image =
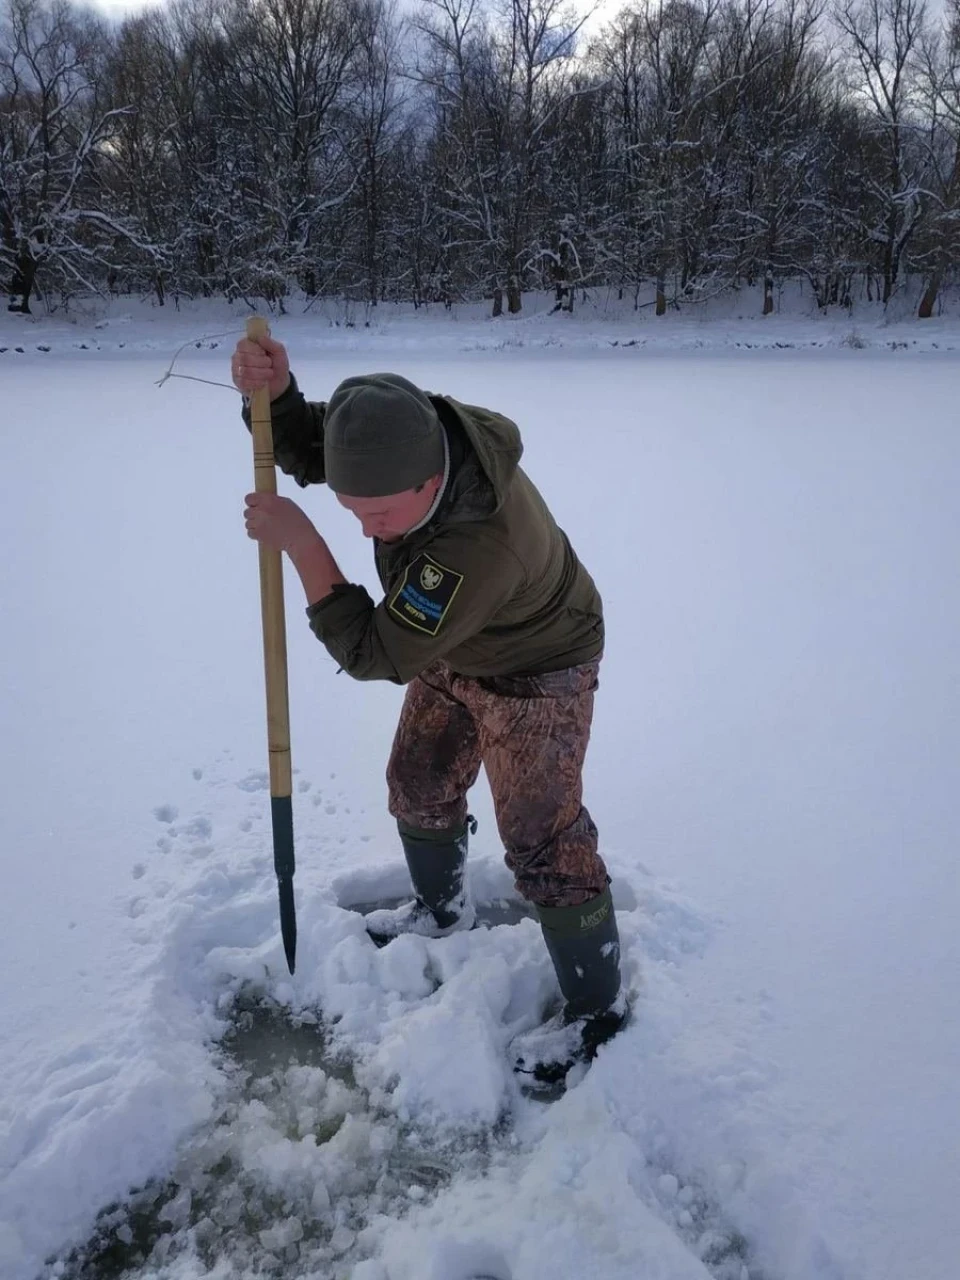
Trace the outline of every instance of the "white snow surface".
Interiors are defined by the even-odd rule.
[[[299,934],[297,976],[287,976],[278,932],[267,782],[256,554],[241,525],[252,460],[234,392],[185,380],[155,387],[181,342],[242,328],[241,309],[185,308],[183,314],[115,307],[103,317],[2,318],[0,805],[4,878],[0,904],[0,1277],[18,1280],[61,1274],[66,1251],[90,1237],[98,1211],[145,1183],[201,1167],[227,1087],[217,1046],[233,996],[251,989],[297,1014],[322,1015],[352,1063],[357,1093],[313,1066],[289,1072],[286,1127],[259,1103],[237,1104],[228,1141],[251,1177],[297,1209],[263,1226],[264,1257],[294,1257],[310,1211],[330,1224],[329,1244],[284,1274],[374,1280],[581,1280],[684,1280],[710,1276],[710,1235],[719,1222],[749,1242],[739,1280],[949,1280],[958,1274],[960,979],[957,762],[960,757],[958,322],[858,324],[812,318],[704,322],[535,316],[517,323],[440,312],[346,329],[327,314],[273,319],[306,394],[322,400],[342,377],[383,367],[517,419],[525,440],[525,463],[603,591],[609,634],[585,789],[613,878],[634,1018],[559,1103],[522,1098],[507,1066],[509,1037],[536,1023],[557,992],[534,922],[373,949],[351,904],[401,892],[405,880],[382,777],[402,690],[342,676],[308,630],[298,581],[287,576]],[[347,1214],[403,1132],[447,1152],[444,1178]],[[345,573],[376,590],[370,548],[328,492],[283,482],[328,537]],[[488,793],[480,781],[470,868],[479,896],[510,896]],[[136,1273],[171,1280],[245,1275],[245,1267],[186,1248]],[[226,382],[232,335],[187,348],[177,371]],[[188,1243],[184,1203],[167,1206],[171,1233]],[[327,1144],[313,1137],[321,1118],[343,1124]]]

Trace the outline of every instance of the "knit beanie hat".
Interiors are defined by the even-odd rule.
[[[324,462],[326,482],[334,492],[352,497],[379,497],[409,491],[445,469],[443,429],[436,411],[425,393],[401,376],[387,372],[346,378],[336,389],[328,403],[324,419]]]

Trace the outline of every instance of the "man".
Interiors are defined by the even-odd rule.
[[[323,538],[297,504],[275,495],[248,495],[245,519],[250,537],[287,553],[302,579],[311,628],[341,668],[356,679],[405,683],[407,690],[387,772],[390,812],[396,819],[416,898],[398,911],[375,911],[365,919],[370,935],[382,946],[403,932],[437,938],[473,926],[476,917],[464,885],[468,837],[467,793],[484,763],[501,834],[518,892],[534,904],[566,1005],[543,1027],[519,1037],[513,1044],[514,1067],[533,1084],[554,1085],[576,1061],[588,1061],[624,1022],[626,1004],[620,991],[619,942],[606,868],[597,851],[597,831],[581,800],[581,777],[603,644],[602,606],[595,585],[519,463],[522,449],[517,426],[494,412],[424,392],[396,374],[376,374],[344,380],[326,404],[307,402],[293,379],[282,343],[240,340],[231,361],[234,383],[246,397],[265,384],[270,391],[276,462],[301,485],[326,482],[372,540],[384,599],[376,603],[362,586],[346,582]]]

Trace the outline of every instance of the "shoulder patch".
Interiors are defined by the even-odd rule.
[[[463,575],[440,564],[423,552],[412,561],[405,571],[402,580],[388,600],[388,610],[396,618],[417,630],[432,636],[436,636],[464,579]]]

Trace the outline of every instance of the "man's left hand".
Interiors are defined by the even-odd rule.
[[[266,493],[247,494],[244,515],[248,536],[271,549],[285,552],[293,558],[298,552],[323,541],[312,522],[297,504],[288,498]]]

